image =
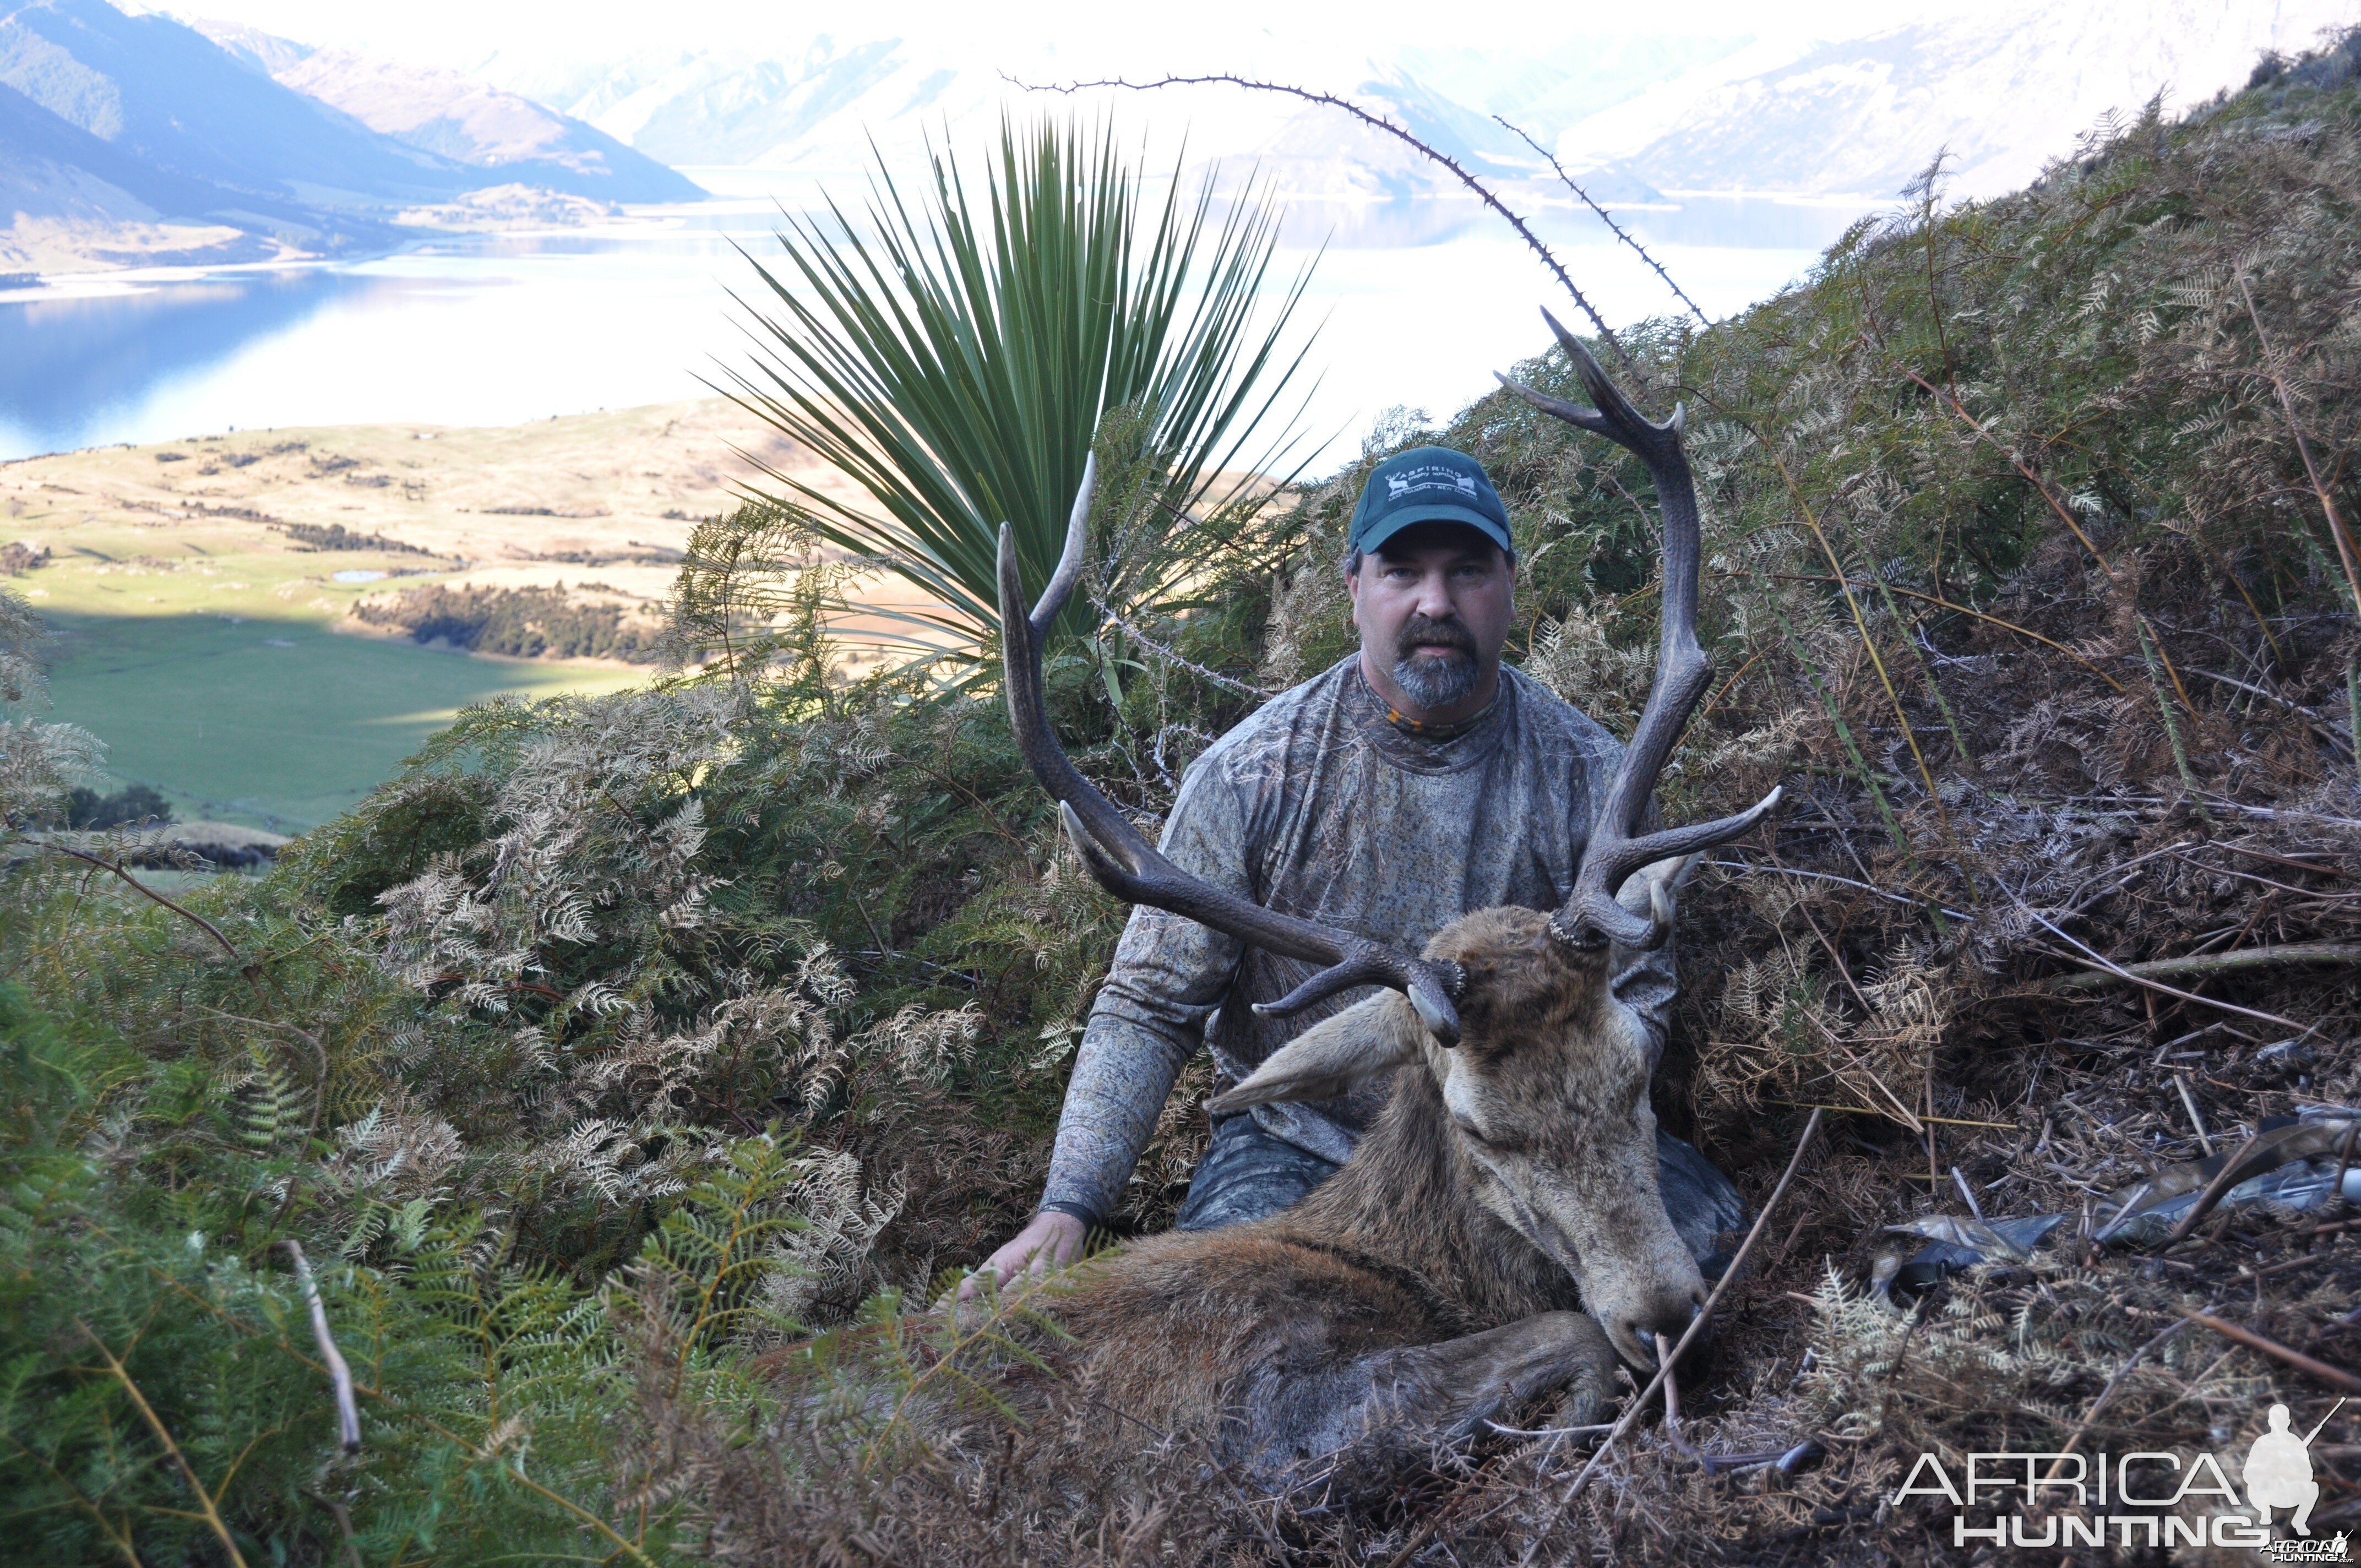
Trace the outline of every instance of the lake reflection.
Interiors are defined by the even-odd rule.
[[[367,422],[494,424],[699,396],[751,360],[746,315],[730,291],[754,300],[762,285],[738,247],[761,259],[774,254],[775,205],[744,198],[651,211],[601,228],[539,235],[444,236],[379,260],[282,270],[121,278],[0,295],[0,460],[100,444],[169,440],[226,429]],[[1565,298],[1514,236],[1469,200],[1296,204],[1289,210],[1273,291],[1320,254],[1299,323],[1322,329],[1305,366],[1319,374],[1303,418],[1320,466],[1346,458],[1378,411],[1400,403],[1444,416],[1490,387],[1489,374],[1544,346],[1536,307],[1565,313]],[[1852,214],[1811,207],[1767,213],[1692,201],[1675,213],[1633,211],[1622,216],[1710,313],[1733,312],[1797,276]],[[1667,311],[1673,303],[1660,281],[1587,214],[1535,202],[1533,220],[1601,313],[1617,323]]]

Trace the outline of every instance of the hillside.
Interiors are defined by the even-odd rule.
[[[1714,855],[1681,896],[1678,1003],[1650,1102],[1758,1205],[1760,1246],[1720,1299],[1710,1365],[1684,1363],[1678,1399],[1610,1437],[1539,1396],[1366,1499],[1322,1485],[1266,1497],[1218,1451],[1142,1432],[1066,1467],[1038,1463],[1004,1396],[1035,1376],[1065,1281],[957,1319],[928,1304],[1032,1210],[1075,1045],[1126,916],[1076,866],[990,681],[843,669],[791,518],[754,505],[704,531],[675,621],[678,675],[610,695],[474,707],[258,880],[222,878],[166,901],[110,868],[111,840],[27,839],[89,753],[71,729],[14,724],[0,795],[16,855],[0,876],[1,1463],[23,1561],[467,1564],[506,1559],[674,1564],[1935,1564],[1971,1558],[2044,1563],[2011,1538],[2092,1510],[2004,1488],[1895,1496],[1921,1455],[2107,1456],[2129,1562],[2260,1562],[2243,1549],[2142,1544],[2245,1513],[2243,1458],[2284,1404],[2317,1475],[2316,1542],[2361,1524],[2361,1225],[2351,1197],[2361,1101],[2361,39],[2179,116],[2133,115],[2020,191],[1859,226],[1800,284],[1724,323],[1648,322],[1595,347],[1647,412],[1682,408],[1706,532],[1697,628],[1715,676],[1658,792],[1668,822],[1702,821],[1784,788],[1777,817]],[[1213,738],[1355,645],[1337,561],[1360,485],[1387,455],[1439,439],[1477,455],[1498,482],[1520,547],[1515,663],[1624,735],[1652,676],[1661,602],[1653,496],[1635,459],[1498,392],[1434,428],[1391,421],[1350,466],[1248,518],[1145,521],[1110,488],[1092,530],[1185,586],[1051,649],[1047,716],[1079,768],[1150,833]],[[1207,1136],[1204,1059],[1186,1070],[1110,1229],[1164,1230]],[[0,676],[37,696],[24,605],[2,599]],[[1574,367],[1539,334],[1521,377],[1574,397]]]
[[[688,181],[589,127],[451,73],[400,71],[336,54],[288,60],[285,83],[257,65],[258,44],[234,39],[242,54],[160,13],[128,14],[102,0],[37,0],[0,17],[0,192],[11,223],[0,235],[0,268],[45,273],[145,263],[207,264],[341,255],[390,247],[404,237],[397,218],[456,206],[463,223],[471,193],[519,185],[601,202],[691,199],[701,193]],[[530,207],[511,193],[503,204]]]
[[[478,171],[484,183],[522,183],[615,203],[696,201],[704,192],[687,178],[591,126],[459,72],[420,68],[338,49],[316,49],[251,29],[197,19],[191,25],[222,48],[286,87],[340,111],[401,144]]]
[[[5,84],[0,84],[0,205],[12,214],[11,226],[0,234],[0,269],[44,273],[155,261],[245,261],[269,258],[307,242],[325,250],[335,241],[313,214],[157,168],[99,139]],[[383,230],[357,225],[364,236],[380,237]]]

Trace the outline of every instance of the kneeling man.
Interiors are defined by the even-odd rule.
[[[1254,904],[1418,953],[1432,935],[1469,911],[1504,905],[1550,910],[1564,905],[1621,750],[1599,725],[1499,659],[1514,620],[1514,554],[1505,510],[1479,464],[1455,450],[1429,446],[1398,455],[1374,468],[1353,517],[1344,567],[1361,643],[1356,654],[1270,701],[1208,750],[1186,773],[1159,846],[1179,867]],[[1288,1019],[1258,1017],[1252,1005],[1287,995],[1315,967],[1250,948],[1177,914],[1135,907],[1084,1033],[1064,1104],[1045,1194],[1035,1218],[986,1264],[996,1282],[1073,1259],[1089,1227],[1114,1214],[1182,1064],[1202,1042],[1211,1048],[1224,1086],[1241,1080],[1290,1039],[1367,993],[1357,989]],[[1391,1091],[1386,1081],[1326,1102],[1267,1104],[1218,1120],[1179,1218],[1181,1229],[1204,1229],[1262,1217],[1291,1205],[1341,1166]],[[1744,1223],[1741,1196],[1692,1146],[1659,1133],[1660,1180],[1672,1223],[1706,1268],[1714,1236]],[[1618,995],[1648,1020],[1660,1056],[1675,985],[1669,945],[1636,958],[1613,981]]]

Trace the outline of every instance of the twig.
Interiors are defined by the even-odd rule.
[[[216,926],[150,888],[134,877],[120,864],[71,847],[50,841],[42,846],[110,872],[149,900],[195,923],[205,930],[233,959],[242,960],[243,956]]]
[[[2268,373],[2290,424],[2290,428],[2310,483],[2328,521],[2353,598],[2356,614],[2361,614],[2361,562],[2356,562],[2355,546],[2336,505],[2330,487],[2323,482],[2301,422],[2280,366],[2266,334],[2243,270],[2237,278],[2238,288],[2256,332]]]
[[[1028,83],[1013,77],[1004,78],[1027,92],[1050,92],[1068,95],[1090,89],[1115,88],[1143,92],[1173,85],[1227,84],[1249,90],[1290,95],[1304,101],[1341,109],[1374,128],[1398,138],[1453,174],[1467,189],[1510,225],[1542,260],[1592,323],[1600,338],[1625,368],[1644,384],[1653,380],[1631,356],[1554,256],[1524,222],[1462,165],[1389,120],[1333,94],[1225,73],[1168,77],[1136,83],[1120,77],[1053,84]]]
[[[2361,828],[2361,819],[2349,818],[2294,808],[2273,808],[2255,806],[2223,797],[2207,796],[2207,802],[2213,806],[2268,820],[2296,818],[2337,827]]]
[[[2212,866],[2187,855],[2176,855],[2186,863],[2213,874],[2248,882],[2312,901],[2338,902],[2361,899],[2361,894],[2349,893],[2340,894],[2294,886],[2285,883],[2225,867]],[[2342,874],[2335,867],[2304,864],[2300,869],[2318,873]],[[2266,860],[2279,859],[2266,856]]]
[[[1958,1165],[1949,1167],[1950,1174],[1974,1218],[1981,1223],[1987,1223],[1972,1188]]]
[[[2146,1357],[2186,1329],[2189,1322],[2185,1320],[2169,1326],[2137,1349],[2110,1378],[2056,1456],[2046,1478],[2054,1478],[2068,1455],[2071,1454],[2101,1411],[2106,1407],[2125,1377]]]
[[[301,1243],[289,1237],[279,1244],[287,1249],[308,1306],[314,1339],[332,1379],[338,1416],[339,1439],[346,1454],[357,1454],[362,1443],[352,1375],[332,1335],[322,1301]]]
[[[2233,1013],[2297,1031],[2301,1037],[2318,1032],[2319,1024],[2307,1026],[2281,1015],[2261,1012],[2186,992],[2135,973],[2121,966],[2064,932],[2012,893],[2007,894],[2024,913],[2114,976],[2179,999]]]
[[[1894,586],[1890,591],[1931,604],[1946,611],[1963,615],[2005,630],[2052,649],[2077,662],[2117,693],[2125,692],[2124,685],[2087,658],[2060,643],[2029,629],[1936,595]],[[1766,574],[1774,580],[1810,582],[1839,582],[1844,580],[1814,574]]]
[[[1781,865],[1773,869],[1784,875],[1818,880],[1869,892],[1882,898],[1916,908],[1927,906],[1924,901],[1880,888],[1867,883],[1831,874],[1796,869]],[[1707,863],[1718,869],[1744,871],[1760,873],[1763,869],[1743,861],[1711,861]],[[1945,916],[1972,923],[1974,916],[1938,905]]]
[[[2259,697],[2311,721],[2316,732],[2340,745],[2352,746],[2349,736],[2339,732],[2318,711],[2258,685],[2216,672],[2192,665],[2191,672]]]
[[[212,1496],[198,1478],[190,1462],[126,1370],[94,1332],[77,1317],[74,1323],[104,1361],[109,1371],[124,1389],[181,1473],[203,1509],[203,1516],[235,1568],[247,1568],[247,1563],[220,1515]]]
[[[2254,1332],[2203,1312],[2187,1312],[2184,1317],[2224,1336],[2270,1355],[2325,1383],[2350,1394],[2361,1395],[2361,1376],[2333,1366]]]
[[[1794,1108],[1828,1111],[1835,1113],[1869,1115],[1890,1119],[1887,1113],[1864,1107],[1815,1102],[1802,1102],[1772,1099],[1762,1102]],[[1938,1124],[1958,1125],[2015,1131],[2021,1130],[2018,1124],[1928,1115],[1916,1112],[1918,1121]]]
[[[1115,625],[1141,646],[1169,662],[1237,695],[1266,700],[1276,694],[1219,673],[1189,659],[1176,651],[1147,636],[1104,601],[1093,595],[1091,602],[1112,620]]]
[[[2204,1156],[2210,1158],[2215,1152],[2209,1132],[2203,1121],[2190,1087],[2186,1072],[2176,1070],[2171,1075],[2190,1117]]]
[[[1786,1169],[1766,1201],[1739,1250],[1705,1302],[1668,1356],[1660,1356],[1658,1372],[1629,1406],[1532,1538],[1517,1568],[1529,1568],[1544,1540],[1564,1517],[1617,1442],[1638,1420],[1649,1400],[1667,1378],[1679,1355],[1701,1334],[1719,1303],[1741,1273],[1770,1217],[1787,1190],[1821,1127],[1826,1112],[1816,1108],[1805,1127]]]
[[[2029,484],[2033,485],[2063,523],[2091,554],[2112,581],[2114,574],[2103,553],[2092,543],[2064,504],[2053,493],[2047,483],[2035,475],[2016,453],[2005,447],[1953,397],[1930,383],[1905,366],[1897,366],[1908,378],[1930,394],[1943,400],[1963,422],[2004,456]]]
[[[2137,981],[2173,975],[2206,975],[2298,964],[2361,965],[2361,945],[2325,943],[2297,943],[2238,949],[2224,953],[2186,956],[2090,970],[2066,977],[2059,982],[2072,989],[2092,989],[2125,981]]]
[[[302,1495],[330,1513],[337,1524],[349,1568],[366,1568],[355,1540],[351,1518],[346,1505],[340,1500],[306,1488]]]
[[[1654,271],[1681,302],[1705,325],[1711,326],[1710,319],[1672,278],[1660,263],[1615,221],[1608,210],[1594,200],[1564,170],[1556,157],[1527,132],[1497,114],[1491,117],[1544,158],[1559,179],[1610,229],[1619,240],[1631,248]]]
[[[1603,1433],[1613,1430],[1613,1422],[1537,1429],[1517,1429],[1487,1420],[1485,1424],[1497,1434],[1526,1439],[1538,1439]]]

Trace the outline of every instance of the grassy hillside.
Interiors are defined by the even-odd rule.
[[[49,653],[55,718],[83,726],[109,743],[112,773],[164,790],[180,812],[299,831],[352,806],[461,707],[507,691],[533,696],[618,690],[638,677],[600,663],[483,658],[422,647],[353,613],[418,586],[538,590],[596,580],[650,630],[694,519],[734,507],[730,487],[743,466],[733,444],[781,463],[792,459],[719,399],[484,429],[400,426],[273,430],[85,451],[0,465],[0,536],[29,552],[15,583],[57,633]]]
[[[108,771],[118,779],[148,783],[167,795],[179,817],[252,823],[283,831],[308,830],[349,809],[463,708],[510,691],[533,697],[619,690],[642,678],[630,670],[528,660],[499,660],[341,634],[317,618],[248,619],[181,614],[138,618],[52,616],[59,639],[51,681],[56,714],[109,740]]]
[[[1654,323],[1600,352],[1652,411],[1685,400],[1708,525],[1703,631],[1720,674],[1662,791],[1675,820],[1790,789],[1776,828],[1719,856],[1683,907],[1684,994],[1654,1104],[1763,1201],[1817,1105],[1829,1124],[1720,1321],[1718,1383],[1685,1390],[1686,1440],[1714,1454],[1812,1445],[1795,1474],[1710,1475],[1652,1422],[1620,1443],[1570,1507],[1576,1442],[1489,1438],[1369,1510],[1246,1497],[1191,1452],[1083,1476],[1033,1473],[991,1412],[996,1334],[959,1335],[921,1301],[1018,1223],[1035,1197],[1074,1040],[1123,917],[1065,856],[992,694],[846,675],[807,591],[749,656],[650,689],[470,709],[397,778],[305,839],[267,880],[203,888],[175,911],[82,861],[23,849],[0,889],[0,1465],[32,1562],[1232,1563],[1949,1562],[1948,1510],[1885,1501],[1920,1452],[2243,1453],[2275,1400],[2320,1438],[2318,1530],[2361,1516],[2361,1417],[2285,1353],[2351,1369],[2361,1247],[2349,1210],[2234,1201],[2180,1241],[2103,1223],[2217,1154],[2361,1100],[2361,784],[2354,742],[2361,567],[2336,527],[2361,516],[2361,95],[2351,43],[2175,125],[2130,120],[2004,202],[1910,209],[1850,235],[1803,286],[1711,328]],[[1435,430],[1382,430],[1360,463],[1247,523],[1180,538],[1189,597],[1067,647],[1049,672],[1053,720],[1081,767],[1150,818],[1211,736],[1348,647],[1336,558],[1360,477],[1390,449],[1438,437],[1479,454],[1499,481],[1521,543],[1520,662],[1619,730],[1647,685],[1655,620],[1652,506],[1636,464],[1497,396]],[[1876,1289],[1932,1230],[1972,1236],[1971,1201],[1990,1216],[2067,1215],[2041,1249]],[[1204,1135],[1199,1066],[1160,1124],[1119,1228],[1164,1225]],[[344,1453],[287,1241],[301,1244],[357,1385],[362,1447]],[[14,729],[0,806],[22,820],[70,756],[71,734]],[[1120,539],[1138,488],[1115,482],[1093,522]],[[1553,390],[1571,383],[1554,351],[1521,369]]]

